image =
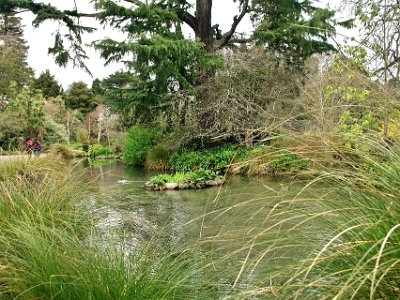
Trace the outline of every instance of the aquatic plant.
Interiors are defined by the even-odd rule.
[[[238,155],[240,150],[233,147],[228,145],[210,150],[190,151],[186,151],[185,149],[181,149],[173,154],[170,159],[170,163],[171,169],[177,172],[189,172],[196,169],[200,168],[212,170],[217,171],[222,171],[228,168],[232,162]]]

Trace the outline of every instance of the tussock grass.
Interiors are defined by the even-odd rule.
[[[130,249],[123,240],[110,241],[104,242],[104,238],[98,237],[92,224],[85,202],[87,195],[84,179],[71,172],[71,168],[54,158],[48,157],[43,159],[12,161],[0,165],[2,177],[0,181],[0,299],[192,299],[191,295],[201,290],[201,285],[190,285],[198,280],[192,278],[197,265],[193,261],[193,250],[160,253],[149,243],[140,249]]]
[[[352,150],[342,156],[343,163],[348,167],[331,173],[330,182],[338,187],[336,196],[324,201],[323,208],[330,213],[319,219],[319,223],[330,231],[321,246],[315,248],[313,254],[305,261],[303,265],[285,285],[285,289],[300,298],[311,298],[316,294],[322,295],[327,298],[344,299],[397,299],[400,295],[398,287],[400,282],[400,234],[399,230],[400,210],[400,147],[392,147],[370,140],[365,140],[363,145],[368,146],[363,150]]]
[[[363,139],[361,149],[350,149],[338,144],[331,144],[329,152],[338,159],[330,164],[321,164],[318,176],[308,182],[293,184],[299,187],[279,190],[268,189],[269,193],[252,199],[215,210],[203,216],[202,242],[213,249],[215,257],[213,263],[216,270],[227,269],[226,276],[229,287],[225,299],[396,299],[400,297],[399,283],[400,273],[400,147],[390,146],[376,139]],[[223,226],[218,226],[223,218]]]
[[[69,145],[61,144],[53,144],[50,149],[49,152],[51,155],[58,156],[61,158],[66,159],[71,159],[73,158],[75,153],[76,153],[76,150],[73,150]]]

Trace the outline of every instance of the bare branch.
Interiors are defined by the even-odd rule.
[[[128,2],[134,4],[138,6],[143,5],[143,2],[142,2],[138,0],[124,0],[122,1]]]
[[[232,44],[237,43],[242,44],[251,42],[255,40],[255,38],[253,35],[252,37],[246,38],[234,38],[230,39],[230,42],[229,40],[228,44]]]
[[[239,16],[235,16],[234,19],[233,23],[230,30],[226,33],[224,34],[220,40],[219,44],[217,47],[218,49],[222,48],[227,45],[235,32],[237,27],[243,18],[246,13],[248,12],[249,0],[245,0],[242,7],[242,10]]]

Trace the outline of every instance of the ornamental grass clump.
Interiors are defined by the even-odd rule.
[[[296,289],[296,293],[309,296],[318,293],[328,298],[343,299],[397,299],[400,295],[399,289],[400,281],[400,151],[399,146],[390,147],[370,141],[364,141],[370,151],[366,152],[355,150],[351,152],[344,158],[347,165],[346,169],[332,174],[332,179],[338,186],[337,196],[323,203],[326,214],[320,219],[321,225],[330,230],[331,234],[309,259],[305,261],[303,268],[288,282],[287,287],[301,283]]]
[[[193,260],[195,256],[190,249],[175,252],[169,249],[163,250],[157,249],[151,242],[143,243],[136,249],[128,248],[122,235],[119,240],[110,241],[96,232],[90,209],[86,204],[88,193],[86,189],[87,181],[73,171],[71,166],[51,157],[29,160],[11,161],[0,164],[0,171],[2,175],[0,179],[0,299],[189,299],[195,293],[202,289],[202,283],[196,284],[193,275],[198,271]],[[203,295],[207,294],[206,288]]]
[[[355,149],[333,144],[331,151],[336,154],[340,162],[329,168],[321,169],[318,176],[309,181],[302,182],[296,181],[281,189],[271,188],[266,185],[266,193],[247,201],[234,203],[229,206],[215,209],[201,217],[201,222],[206,225],[201,232],[202,242],[212,247],[214,252],[221,254],[213,262],[214,269],[229,270],[225,274],[230,286],[225,299],[398,299],[400,295],[399,288],[400,281],[400,146],[389,146],[381,140],[369,140],[365,138],[363,142],[365,147]],[[219,203],[225,200],[221,198],[212,203]]]
[[[363,143],[368,151],[355,149],[342,152],[341,157],[344,168],[325,174],[327,182],[335,187],[336,192],[322,201],[316,200],[318,205],[322,208],[321,212],[309,217],[316,219],[324,235],[318,239],[314,239],[314,247],[302,264],[282,286],[280,294],[284,298],[313,299],[317,297],[327,299],[396,299],[400,297],[399,287],[400,283],[400,160],[400,146],[394,146],[390,147],[384,143],[364,139]]]

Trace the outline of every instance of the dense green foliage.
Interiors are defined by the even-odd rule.
[[[88,150],[89,157],[92,159],[93,159],[99,156],[106,156],[112,153],[112,151],[108,148],[99,144],[94,144],[96,145],[91,145]]]
[[[80,16],[93,17],[103,26],[107,26],[124,34],[124,38],[119,40],[108,37],[94,42],[92,46],[99,50],[106,63],[115,62],[124,62],[128,72],[118,72],[106,79],[101,88],[107,101],[122,112],[130,126],[138,122],[149,124],[161,119],[167,129],[194,123],[206,134],[220,134],[207,132],[217,126],[218,118],[209,111],[202,111],[204,107],[210,107],[212,102],[212,93],[207,92],[209,81],[223,65],[223,60],[217,50],[228,48],[236,48],[239,43],[246,49],[250,43],[258,43],[280,58],[284,57],[287,63],[302,69],[306,59],[315,53],[330,53],[336,49],[328,40],[335,32],[334,12],[326,8],[318,8],[310,1],[287,0],[282,2],[273,2],[262,0],[253,0],[231,1],[237,4],[237,12],[229,29],[223,32],[217,23],[213,24],[211,18],[213,0],[183,1],[169,1],[159,0],[150,2],[142,1],[109,1],[97,0],[92,3],[97,12],[90,14],[79,11],[79,6],[66,10],[59,10],[54,6],[37,1],[20,1],[4,0],[0,12],[6,13],[23,9],[32,11],[36,16],[33,24],[38,25],[47,20],[58,20],[70,30],[69,34],[62,35],[60,30],[56,33],[54,46],[48,51],[55,55],[58,63],[64,66],[71,58],[77,66],[84,67],[85,52],[82,47],[82,33],[96,30],[80,25]],[[251,16],[253,27],[248,34],[242,35],[236,30],[246,15]],[[68,95],[66,99],[68,107],[81,110],[88,105],[79,104],[80,100],[74,100]],[[182,33],[183,25],[193,31],[193,35],[189,38]]]
[[[300,157],[297,155],[293,153],[283,152],[273,155],[273,156],[272,162],[271,160],[270,164],[273,173],[278,174],[284,172],[294,172],[299,171],[308,167],[308,160]]]
[[[54,97],[56,97],[62,94],[63,92],[61,85],[58,83],[54,76],[55,75],[52,75],[48,69],[47,70],[41,73],[38,78],[33,81],[33,88],[41,90],[42,94],[45,98]]]
[[[285,57],[288,62],[300,65],[307,58],[316,53],[323,53],[335,51],[335,47],[329,42],[329,38],[333,36],[335,32],[335,24],[331,21],[334,15],[334,11],[324,8],[318,8],[310,1],[285,0],[281,1],[274,1],[254,0],[252,8],[253,10],[252,19],[256,26],[255,35],[260,43],[266,43],[267,47]]]
[[[65,101],[67,108],[74,110],[78,110],[84,115],[92,111],[98,104],[95,99],[95,97],[91,90],[88,87],[86,83],[81,81],[79,82],[75,82],[67,89],[65,97]]]
[[[171,170],[178,172],[188,172],[200,168],[217,171],[224,171],[240,153],[240,150],[236,149],[229,145],[211,150],[189,151],[182,149],[178,151],[171,156],[170,162],[170,166]]]
[[[27,88],[23,88],[10,102],[4,111],[0,113],[0,118],[3,122],[0,122],[0,143],[2,143],[4,148],[8,148],[8,146],[17,147],[18,145],[18,138],[22,137],[26,138],[31,137],[31,138],[44,133],[46,121],[45,100],[37,91],[33,92]]]
[[[130,165],[135,165],[142,166],[144,165],[146,156],[149,150],[152,146],[154,144],[154,140],[156,135],[154,131],[150,129],[144,128],[138,125],[134,126],[136,127],[131,128],[128,132],[125,142],[123,157],[125,162]]]
[[[208,180],[213,180],[220,176],[215,172],[211,170],[203,169],[198,169],[193,171],[189,172],[182,173],[178,172],[174,174],[161,174],[154,176],[150,178],[148,183],[150,187],[157,187],[165,185],[167,183],[173,183],[184,184],[190,187],[200,187],[195,184],[202,184]]]
[[[12,13],[0,13],[0,111],[3,107],[4,101],[16,94],[14,88],[10,88],[10,86],[14,81],[17,92],[23,87],[25,87],[30,84],[33,78],[33,70],[27,65],[28,47],[23,37],[23,29],[21,23],[21,18]]]

